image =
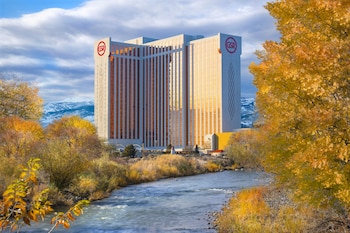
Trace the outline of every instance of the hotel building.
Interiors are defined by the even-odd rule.
[[[95,71],[95,122],[99,137],[107,139],[111,143],[117,145],[139,144],[145,147],[165,147],[170,144],[177,147],[195,146],[206,147],[205,137],[215,133],[230,132],[241,127],[240,96],[240,71],[241,37],[220,33],[211,37],[195,36],[183,34],[163,39],[155,39],[142,37],[122,42],[113,42],[110,37],[96,41],[94,47]]]

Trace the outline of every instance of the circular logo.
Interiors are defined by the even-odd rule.
[[[237,49],[237,44],[236,40],[232,37],[228,37],[225,42],[225,46],[227,51],[232,54],[233,53],[235,53]]]
[[[99,56],[103,56],[106,50],[106,46],[104,41],[100,41],[97,46],[97,52]]]

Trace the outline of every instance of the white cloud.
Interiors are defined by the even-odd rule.
[[[256,61],[254,53],[256,49],[261,49],[261,43],[266,40],[278,39],[278,34],[275,29],[273,20],[262,6],[266,4],[266,0],[215,0],[195,0],[191,1],[181,0],[166,1],[160,0],[125,0],[111,1],[91,0],[77,7],[68,10],[56,8],[47,9],[39,12],[24,15],[20,18],[8,19],[0,18],[0,51],[3,55],[0,59],[0,71],[13,72],[19,74],[23,80],[36,82],[40,89],[40,93],[47,102],[72,97],[74,95],[93,96],[93,44],[95,40],[110,36],[116,41],[122,41],[141,36],[161,38],[183,33],[197,35],[212,36],[220,32],[242,36],[243,45],[242,62],[242,95],[254,95],[255,89],[251,83],[252,77],[249,73],[247,67],[251,61]]]

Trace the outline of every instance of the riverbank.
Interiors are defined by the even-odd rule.
[[[286,232],[331,233],[339,232],[350,233],[350,225],[349,221],[338,213],[333,209],[325,208],[316,208],[304,203],[298,203],[293,201],[291,191],[287,189],[270,184],[271,185],[251,188],[237,192],[224,207],[221,212],[215,213],[214,217],[213,224],[218,233],[225,232],[225,233],[238,232],[253,233]]]
[[[229,158],[222,156],[216,156],[193,154],[182,155],[166,154],[149,154],[141,158],[112,157],[106,156],[91,161],[89,165],[90,169],[76,178],[69,187],[62,192],[57,190],[52,190],[51,193],[52,202],[55,204],[55,208],[63,206],[71,206],[77,201],[84,199],[91,201],[100,200],[109,197],[112,191],[130,185],[154,181],[166,178],[188,176],[213,172],[236,169],[233,163]]]

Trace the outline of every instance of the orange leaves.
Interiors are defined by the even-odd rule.
[[[31,221],[38,221],[38,218],[44,219],[47,214],[53,211],[51,202],[47,200],[49,189],[45,189],[36,195],[33,191],[34,187],[32,186],[31,182],[36,179],[36,174],[39,168],[40,168],[39,159],[32,159],[28,162],[28,166],[24,168],[20,178],[7,187],[6,191],[3,194],[3,198],[0,202],[0,227],[3,232],[9,228],[12,232],[21,226],[20,220],[22,220],[24,224],[31,225]],[[83,207],[89,204],[85,199],[76,204],[65,213],[58,213],[52,220],[54,225],[50,232],[57,226],[61,224],[66,228],[70,228],[70,222],[75,220],[73,214],[76,216],[83,214]]]
[[[28,161],[28,166],[24,168],[19,179],[12,182],[3,193],[3,198],[0,204],[1,213],[0,216],[0,224],[3,230],[9,227],[13,230],[18,228],[21,218],[25,224],[30,225],[31,220],[37,221],[37,215],[39,215],[43,218],[48,212],[52,211],[51,204],[47,200],[47,194],[48,190],[43,190],[39,195],[32,197],[33,193],[33,181],[36,181],[36,172],[40,167],[39,163],[39,159],[32,159]]]
[[[22,157],[30,156],[37,144],[43,139],[44,135],[43,129],[39,123],[34,121],[28,120],[24,120],[16,116],[0,118],[0,139],[2,142],[0,146],[0,152],[8,157],[12,156],[17,157],[19,156]]]
[[[281,34],[281,42],[265,42],[264,47],[265,51],[257,53],[261,63],[257,65],[253,63],[250,68],[255,77],[254,82],[258,89],[256,101],[260,115],[263,119],[266,138],[265,147],[267,166],[269,170],[277,173],[277,179],[286,183],[296,190],[304,200],[319,204],[332,203],[328,200],[336,200],[341,202],[346,208],[350,208],[350,202],[344,198],[349,195],[344,191],[350,188],[350,181],[347,177],[350,171],[349,157],[350,133],[349,107],[350,89],[349,77],[350,71],[349,37],[350,33],[350,1],[339,0],[311,1],[293,0],[280,0],[272,3],[268,3],[266,7],[277,21],[277,27]]]
[[[81,200],[67,211],[68,212],[63,213],[63,212],[56,213],[56,214],[51,220],[51,224],[53,224],[54,225],[50,231],[49,232],[53,231],[52,230],[60,225],[67,229],[70,228],[70,223],[76,220],[77,219],[73,216],[79,216],[83,214],[83,207],[89,205],[89,201],[85,200]]]

